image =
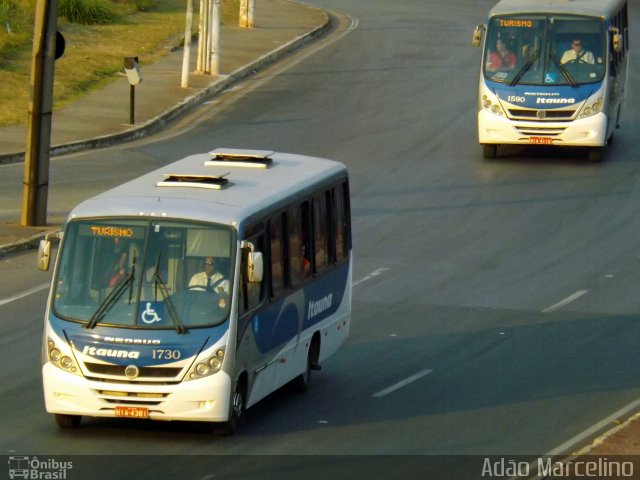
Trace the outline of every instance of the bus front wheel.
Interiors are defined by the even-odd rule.
[[[483,155],[485,159],[495,159],[497,156],[497,145],[495,144],[482,144],[483,151]]]
[[[224,435],[232,435],[240,429],[246,422],[246,383],[243,376],[237,382],[231,400],[228,421],[221,424],[220,432]]]
[[[603,157],[603,148],[601,147],[594,147],[589,149],[588,154],[588,161],[594,163],[596,163],[602,161]]]
[[[312,352],[310,348],[307,357],[305,371],[298,376],[292,381],[292,385],[295,391],[299,393],[302,393],[308,390],[310,383],[311,379],[312,359]]]

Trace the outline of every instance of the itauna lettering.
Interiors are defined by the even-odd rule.
[[[539,104],[573,104],[577,101],[576,100],[575,98],[537,98],[536,103]]]
[[[82,353],[86,355],[101,357],[118,358],[138,359],[140,355],[140,352],[136,351],[121,350],[117,349],[99,348],[91,346],[85,346]]]
[[[130,228],[121,227],[103,226],[90,226],[91,230],[94,236],[109,237],[133,237],[133,230]]]
[[[312,318],[331,308],[332,304],[332,294],[330,294],[317,301],[310,301],[308,307],[308,319]]]
[[[505,20],[501,19],[500,18],[499,23],[501,27],[519,27],[532,28],[533,26],[533,21],[531,20]]]

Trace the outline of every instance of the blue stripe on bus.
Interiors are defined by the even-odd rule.
[[[82,324],[62,321],[52,316],[50,324],[53,330],[59,337],[67,340],[75,350],[109,364],[123,366],[133,364],[140,366],[157,366],[191,358],[207,347],[218,341],[227,332],[228,322],[212,328],[190,328],[187,334],[182,335],[173,330],[124,329],[120,328],[98,326],[94,329],[90,330],[85,329]],[[178,359],[174,352],[169,358],[165,358],[158,350],[180,351]]]
[[[492,82],[485,79],[487,87],[501,99],[501,100],[520,107],[542,110],[549,109],[555,109],[572,105],[577,105],[584,101],[600,89],[602,82],[580,85],[576,87],[566,86],[545,86],[523,85],[519,84],[512,87],[499,82]],[[514,99],[523,100],[525,101],[514,101]]]
[[[263,354],[267,353],[285,344],[297,336],[299,332],[311,328],[336,312],[341,304],[344,294],[349,271],[349,264],[345,263],[334,270],[328,272],[304,287],[271,304],[267,304],[266,308],[260,309],[251,319],[251,328],[258,351]]]

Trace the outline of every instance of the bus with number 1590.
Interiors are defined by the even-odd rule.
[[[502,0],[491,9],[485,25],[476,26],[471,45],[483,47],[478,96],[478,134],[485,158],[495,158],[499,145],[548,145],[586,148],[591,161],[601,161],[603,148],[611,141],[614,128],[618,127],[626,89],[629,41],[627,0]]]

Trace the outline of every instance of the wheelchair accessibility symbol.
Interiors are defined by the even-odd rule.
[[[141,320],[146,324],[150,324],[157,323],[162,321],[161,317],[152,306],[152,302],[146,302],[146,308],[141,314]]]

